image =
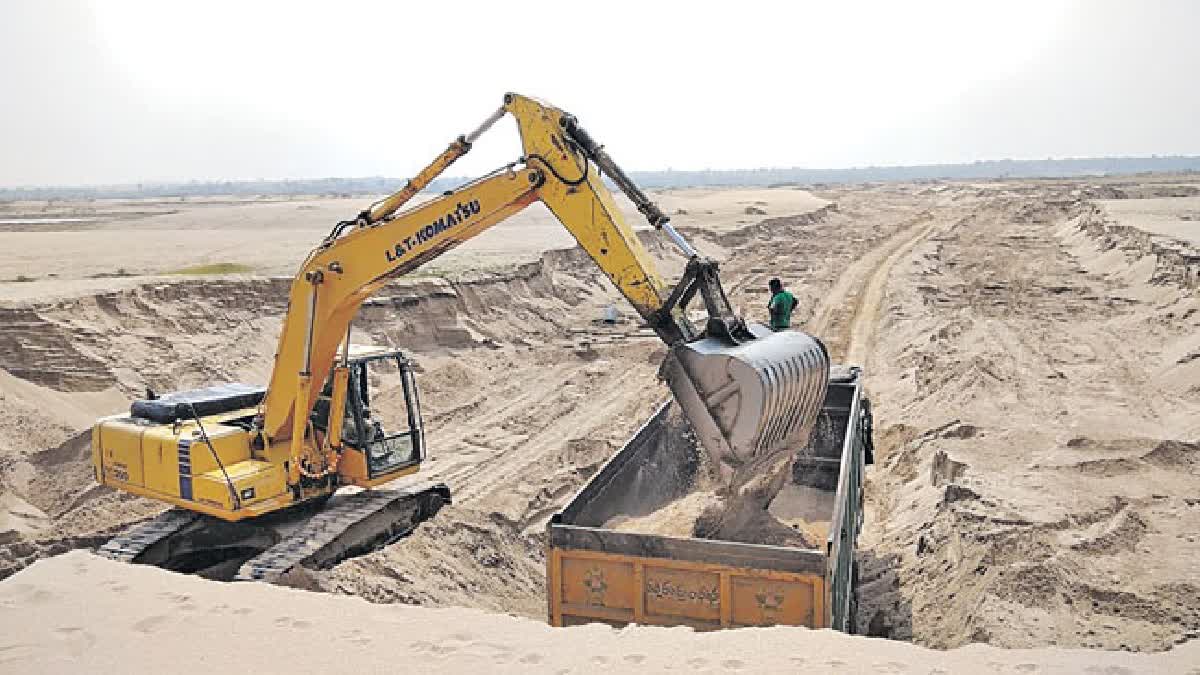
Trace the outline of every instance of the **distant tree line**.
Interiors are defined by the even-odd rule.
[[[662,171],[630,172],[635,180],[645,188],[741,186],[754,187],[899,181],[996,179],[1001,178],[1041,178],[1124,175],[1155,172],[1200,172],[1200,156],[1152,156],[1030,160],[991,160],[968,163],[835,169],[773,168],[740,170]],[[379,177],[295,180],[197,181],[88,186],[59,186],[0,188],[0,200],[177,198],[222,196],[293,195],[354,196],[388,193],[404,185],[405,179]],[[466,182],[466,177],[436,179],[429,188],[433,191],[452,189]]]
[[[1188,156],[1156,157],[1134,158],[1118,157],[1073,159],[1019,160],[989,160],[970,163],[881,167],[860,167],[844,169],[812,169],[794,168],[778,169],[633,172],[634,178],[647,187],[760,186],[834,184],[898,181],[998,179],[1003,178],[1042,178],[1125,175],[1154,172],[1167,173],[1200,171],[1200,157]]]

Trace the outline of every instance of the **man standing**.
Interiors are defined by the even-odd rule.
[[[770,328],[775,331],[781,331],[789,328],[791,316],[796,304],[796,298],[788,291],[784,289],[781,281],[777,277],[769,280],[769,288],[771,295],[768,305],[770,317]]]

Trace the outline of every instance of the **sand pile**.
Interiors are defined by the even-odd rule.
[[[791,478],[794,453],[788,446],[768,455],[756,457],[737,469],[730,484],[721,488],[722,503],[707,507],[697,519],[694,530],[697,537],[708,539],[804,548],[818,548],[823,543],[809,538],[804,530],[787,526],[769,511],[771,504]]]
[[[641,516],[630,516],[618,515],[608,521],[604,527],[621,531],[677,537],[696,537],[696,525],[704,513],[711,508],[720,506],[720,499],[714,491],[698,489],[649,514]]]
[[[906,644],[796,628],[749,629],[700,634],[685,628],[632,627],[620,630],[600,625],[555,630],[541,622],[461,608],[440,609],[370,604],[357,599],[251,583],[227,584],[104,560],[85,552],[74,552],[37,563],[0,585],[0,669],[15,672],[62,673],[95,672],[276,672],[307,673],[433,670],[452,673],[609,672],[614,670],[715,672],[882,671],[894,673],[969,672],[986,662],[994,670],[1029,673],[1108,672],[1185,672],[1200,659],[1200,644],[1191,644],[1161,655],[1056,650],[1004,650],[979,645],[944,653]]]
[[[676,484],[660,486],[662,493],[679,495],[647,513],[617,514],[604,523],[603,527],[622,531],[676,537],[690,537],[747,543],[817,548],[825,544],[820,525],[813,526],[796,513],[797,507],[793,503],[790,521],[784,523],[771,508],[774,501],[786,492],[784,501],[799,502],[812,498],[808,492],[801,493],[791,481],[792,457],[787,450],[741,467],[728,484],[722,480],[710,457],[697,443],[677,405],[671,404],[666,424],[661,427],[662,438],[657,440],[660,447],[681,446],[673,452],[648,457],[647,461],[695,465],[695,472],[679,478]],[[832,510],[832,496],[813,489],[820,495],[804,514],[813,519],[812,506],[816,506],[815,521],[825,518],[825,533]],[[627,504],[627,508],[638,509],[638,504]]]
[[[39,509],[12,493],[0,494],[0,541],[10,540],[23,536],[35,535],[49,526],[49,517]]]
[[[731,514],[724,500],[717,493],[706,490],[696,490],[647,515],[634,517],[616,516],[604,524],[606,528],[635,533],[679,537],[693,537],[745,543],[787,546],[811,549],[822,548],[827,537],[829,521],[795,519],[785,522],[754,501],[739,513]],[[722,532],[722,524],[730,529]]]

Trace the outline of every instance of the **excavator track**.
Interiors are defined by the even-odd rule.
[[[133,526],[96,550],[99,556],[122,562],[154,565],[169,569],[223,580],[272,582],[296,566],[325,569],[343,560],[376,550],[406,535],[452,500],[445,484],[422,483],[402,488],[363,491],[334,495],[318,512],[303,509],[277,513],[249,522],[228,522],[182,509],[173,509]]]
[[[327,567],[339,561],[381,547],[406,535],[450,500],[449,490],[444,484],[426,485],[411,488],[365,491],[336,497],[338,503],[332,503],[274,546],[244,563],[233,580],[250,581],[272,581],[298,565],[318,568]]]
[[[104,544],[96,552],[99,556],[122,562],[133,562],[149,548],[187,527],[201,518],[199,514],[181,509],[170,509],[149,520],[133,526]]]

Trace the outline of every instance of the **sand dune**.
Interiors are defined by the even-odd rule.
[[[1187,645],[1167,653],[1143,654],[1073,650],[1007,650],[978,645],[940,652],[909,644],[796,628],[749,629],[703,634],[684,628],[631,627],[623,630],[597,625],[558,630],[532,620],[459,608],[440,609],[370,604],[362,600],[258,584],[220,584],[147,567],[122,565],[78,551],[37,563],[0,585],[0,671],[51,673],[106,672],[152,673],[275,672],[304,673],[355,672],[404,672],[422,670],[453,673],[610,672],[872,672],[891,673],[978,672],[981,667],[997,673],[1081,673],[1188,672],[1200,659],[1200,644]]]

